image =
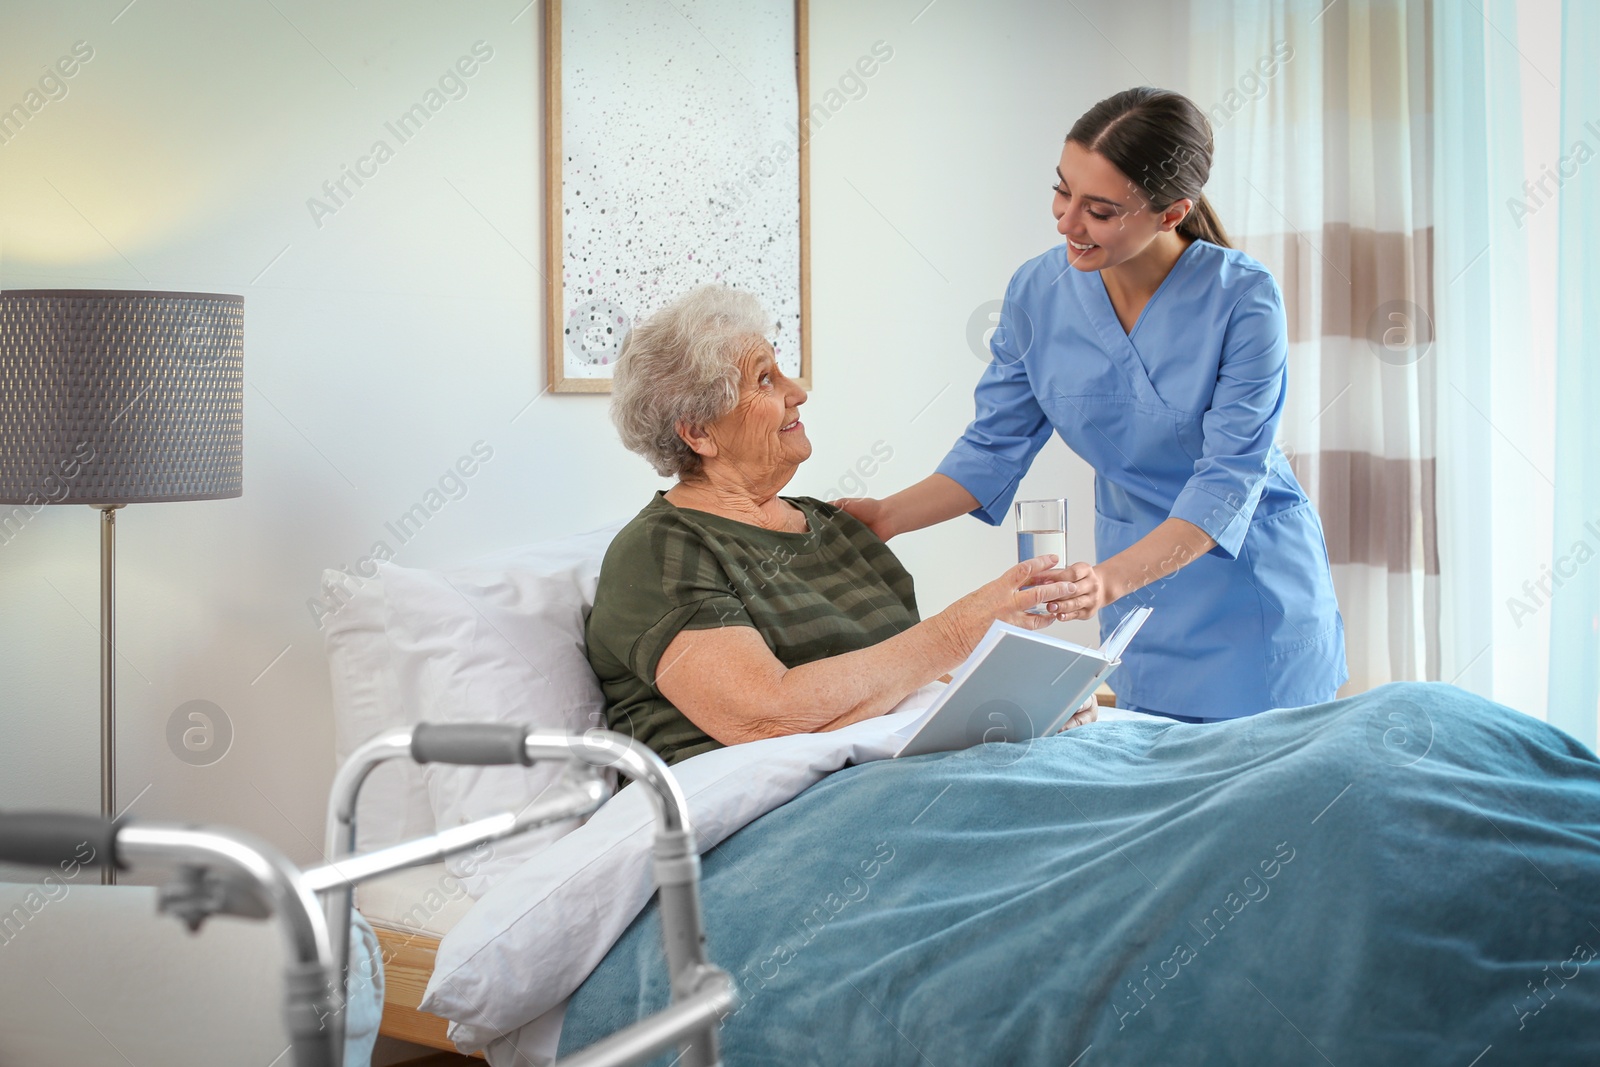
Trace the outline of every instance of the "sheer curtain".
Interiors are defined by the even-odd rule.
[[[1285,295],[1290,342],[1290,387],[1279,437],[1297,474],[1321,513],[1347,637],[1351,692],[1396,679],[1438,677],[1440,666],[1438,525],[1436,519],[1437,360],[1434,356],[1434,244],[1430,131],[1428,0],[1200,0],[1192,6],[1191,96],[1212,118],[1216,153],[1207,192],[1234,243],[1272,269]]]
[[[1289,306],[1291,381],[1281,439],[1324,518],[1339,596],[1350,633],[1351,691],[1397,678],[1440,678],[1545,718],[1594,747],[1600,727],[1600,263],[1600,86],[1591,52],[1600,35],[1600,4],[1587,0],[1334,0],[1195,0],[1192,61],[1197,103],[1209,107],[1217,141],[1210,195],[1236,243],[1276,272]]]
[[[1440,381],[1440,510],[1442,520],[1444,679],[1542,716],[1546,705],[1542,674],[1527,668],[1546,659],[1549,618],[1546,612],[1520,613],[1509,598],[1525,579],[1538,577],[1534,563],[1548,546],[1550,505],[1554,484],[1544,446],[1538,441],[1542,394],[1548,393],[1538,369],[1550,355],[1530,327],[1537,321],[1529,278],[1529,220],[1509,208],[1508,195],[1523,183],[1526,118],[1516,0],[1483,0],[1483,6],[1442,12],[1435,29],[1436,138],[1437,142],[1436,195],[1440,219],[1437,280]]]
[[[1559,225],[1556,357],[1555,478],[1558,489],[1554,500],[1549,683],[1549,720],[1595,748],[1600,727],[1600,260],[1594,245],[1600,234],[1600,75],[1594,69],[1594,48],[1600,40],[1600,5],[1590,0],[1565,0],[1562,7],[1560,90]]]

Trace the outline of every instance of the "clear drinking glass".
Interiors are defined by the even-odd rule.
[[[1059,566],[1066,566],[1067,499],[1018,500],[1014,506],[1019,563],[1041,555],[1053,554],[1057,557]],[[1028,609],[1028,613],[1038,615],[1049,614],[1046,606],[1042,604]]]

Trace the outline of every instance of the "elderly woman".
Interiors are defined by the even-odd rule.
[[[1055,620],[1025,610],[1070,595],[1051,555],[1022,563],[927,620],[920,620],[909,575],[882,541],[851,514],[814,498],[778,496],[813,450],[798,412],[808,394],[782,372],[764,335],[772,321],[752,294],[706,285],[634,327],[622,348],[614,376],[611,414],[624,443],[677,483],[652,500],[615,538],[605,557],[586,634],[588,655],[605,693],[609,728],[634,736],[672,764],[720,746],[786,734],[831,730],[886,712],[919,687],[944,675],[966,658],[995,619],[1035,630]],[[1092,719],[1091,705],[1073,723]]]

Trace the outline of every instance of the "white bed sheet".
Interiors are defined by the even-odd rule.
[[[357,908],[373,927],[408,933],[422,933],[440,939],[461,920],[473,904],[463,881],[450,873],[444,862],[410,868],[360,885],[356,889]]]

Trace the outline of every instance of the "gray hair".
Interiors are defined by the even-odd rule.
[[[774,322],[754,295],[719,285],[704,285],[689,292],[634,326],[623,342],[614,372],[610,415],[626,448],[646,458],[661,476],[692,477],[701,473],[702,459],[678,435],[678,425],[706,426],[734,409],[739,395],[739,360],[754,340],[762,338]]]

